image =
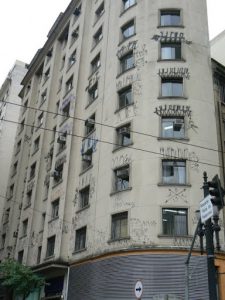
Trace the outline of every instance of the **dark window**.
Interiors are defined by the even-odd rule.
[[[89,103],[93,102],[98,96],[98,82],[97,82],[88,90],[89,96]]]
[[[83,189],[79,192],[80,194],[80,207],[81,209],[87,206],[88,206],[89,202],[90,186],[87,186],[87,187]]]
[[[183,78],[162,78],[161,85],[162,83],[162,96],[165,97],[182,97],[183,95]]]
[[[44,81],[48,80],[50,76],[50,67],[44,74]]]
[[[73,77],[72,75],[66,83],[65,90],[65,94],[66,94],[72,90],[73,86]]]
[[[130,53],[124,56],[120,59],[120,64],[121,70],[120,68],[121,73],[126,71],[134,67],[134,59],[133,52]]]
[[[60,133],[60,134],[57,139],[57,142],[59,146],[58,147],[58,152],[59,152],[63,151],[66,147],[67,132],[63,132],[65,133]]]
[[[97,70],[100,66],[101,65],[100,58],[100,53],[92,60],[91,65],[91,72],[92,74],[97,71]]]
[[[42,246],[40,246],[38,247],[37,260],[37,264],[39,264],[41,260],[41,256]]]
[[[125,166],[114,170],[115,182],[115,191],[120,191],[125,190],[129,188],[129,166]]]
[[[69,118],[70,110],[70,102],[68,102],[62,109],[62,114],[63,114],[62,118],[62,122],[63,122],[67,119]]]
[[[65,29],[63,31],[59,38],[60,43],[61,41],[62,47],[63,49],[67,44],[69,32],[69,25],[67,25]]]
[[[41,127],[43,125],[44,113],[42,112],[38,117],[37,123],[37,127]]]
[[[90,133],[94,131],[95,127],[95,114],[94,114],[89,117],[91,118],[88,118],[85,122],[85,134],[86,136],[90,134]]]
[[[124,40],[134,35],[135,33],[135,29],[134,20],[132,20],[121,28],[122,36],[123,40]]]
[[[104,12],[104,2],[102,2],[98,8],[95,13],[96,15],[96,21],[101,17]]]
[[[33,150],[33,154],[34,153],[39,150],[40,138],[40,136],[36,138],[34,142]]]
[[[111,239],[113,240],[125,238],[128,236],[128,212],[123,212],[121,213],[120,213],[112,215],[111,235]]]
[[[28,219],[27,219],[23,221],[22,226],[22,236],[26,236],[27,235],[28,223]]]
[[[31,205],[32,195],[32,191],[31,189],[28,193],[27,191],[26,200],[26,206],[30,206]]]
[[[52,175],[54,179],[54,182],[55,184],[61,181],[62,180],[63,172],[63,163],[61,164],[54,169],[56,170],[54,170]]]
[[[130,128],[130,124],[127,124],[121,127],[116,129],[117,139],[116,143],[117,145],[115,146],[127,146],[131,144],[131,139]]]
[[[186,182],[186,161],[172,160],[163,160],[162,163],[162,179],[163,183],[168,184],[185,184]]]
[[[76,230],[76,236],[75,247],[75,251],[79,251],[85,249],[86,245],[86,226],[80,229]]]
[[[132,104],[133,100],[132,99],[132,88],[133,87],[129,86],[124,89],[118,92],[119,100],[119,109],[127,106],[131,104]]]
[[[18,263],[22,264],[23,260],[24,252],[23,250],[21,251],[19,251],[18,254]]]
[[[1,248],[4,248],[6,239],[6,234],[2,234],[1,241]]]
[[[70,68],[76,61],[76,49],[71,55],[69,58],[68,63],[68,68]]]
[[[22,120],[20,124],[20,132],[22,132],[24,128],[25,124],[24,126],[25,120]]]
[[[4,224],[9,222],[10,208],[6,209],[8,210],[5,210],[4,216],[3,221],[4,219],[3,224]]]
[[[9,188],[9,197],[10,199],[13,195],[14,191],[14,184],[12,184]]]
[[[41,220],[41,224],[40,231],[41,233],[44,229],[46,214],[47,213],[42,213]]]
[[[82,170],[84,170],[91,166],[92,164],[92,152],[90,152],[82,154]]]
[[[54,201],[53,201],[51,205],[52,207],[52,211],[51,218],[53,219],[58,217],[59,215],[59,199],[58,199]]]
[[[181,58],[181,43],[161,43],[161,59],[164,60],[180,60]]]
[[[163,234],[166,235],[179,236],[186,235],[188,234],[187,223],[187,209],[175,208],[163,208],[162,211],[162,220]]]
[[[161,10],[160,13],[160,25],[163,26],[177,26],[181,25],[181,21],[180,10]]]
[[[79,26],[72,32],[71,37],[71,45],[73,43],[78,39],[79,35]]]
[[[125,10],[132,6],[136,3],[136,0],[122,0],[123,2],[123,6],[124,10]]]
[[[102,25],[98,30],[93,37],[94,45],[93,46],[97,45],[99,43],[103,36],[102,29]]]
[[[17,153],[20,151],[21,147],[21,140],[17,143],[16,152]]]
[[[32,164],[30,168],[30,179],[32,179],[35,175],[36,166],[36,162]]]
[[[185,136],[185,131],[184,118],[182,117],[178,118],[168,117],[162,117],[162,131],[161,136],[165,138],[184,138]]]
[[[74,21],[76,21],[76,19],[80,16],[81,12],[81,6],[82,8],[81,4],[77,7],[76,7],[73,13],[75,17]]]
[[[55,236],[51,236],[53,237],[48,238],[47,242],[47,246],[46,257],[49,257],[54,255],[55,241]]]
[[[13,165],[13,168],[12,175],[15,175],[17,171],[18,163],[19,162],[15,162]]]

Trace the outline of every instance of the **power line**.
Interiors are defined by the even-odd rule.
[[[0,102],[2,102],[17,106],[33,110],[38,111],[45,113],[52,114],[56,116],[65,116],[65,114],[62,114],[58,112],[54,112],[47,110],[45,110],[40,108],[36,108],[31,106],[27,106],[20,104],[7,101],[3,100],[0,100]],[[172,142],[184,145],[191,146],[202,149],[210,151],[212,151],[225,154],[225,152],[221,150],[202,146],[190,143],[188,143],[175,139],[171,138],[167,138],[167,140],[172,141]],[[137,134],[154,138],[158,139],[158,136],[152,134],[140,132],[141,131],[135,131],[130,129],[130,132],[133,133]],[[114,129],[117,129],[117,127],[112,125],[110,125],[95,121],[95,124],[98,125]],[[67,116],[67,117],[72,119],[81,121],[85,122],[86,120],[81,118],[68,115]]]
[[[123,148],[127,148],[147,153],[155,154],[157,155],[164,156],[162,153],[139,148],[131,146],[124,146],[120,144],[98,139],[96,139],[97,142],[101,142],[102,143],[120,147]],[[33,128],[40,129],[52,132],[62,133],[63,134],[65,132],[50,129],[33,125],[17,122],[16,121],[8,120],[5,119],[1,121],[3,121],[15,124],[19,124],[25,126],[31,127]],[[223,166],[209,163],[205,162],[198,161],[190,159],[191,158],[187,158],[184,160],[191,162],[206,165],[221,168],[223,168]],[[76,134],[68,133],[66,134],[69,135],[73,137],[77,137],[77,138],[93,140],[93,138],[89,137],[81,136]],[[175,156],[171,157],[174,159],[182,159],[182,158]]]

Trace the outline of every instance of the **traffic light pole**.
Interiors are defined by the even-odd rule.
[[[213,225],[212,223],[211,218],[205,222],[205,226],[206,246],[207,259],[208,273],[208,278],[209,298],[211,300],[217,300],[217,292],[216,275],[216,271],[214,261],[214,253],[213,232]],[[204,180],[203,184],[204,198],[209,195],[209,188],[207,180],[207,174],[205,171],[203,175]]]

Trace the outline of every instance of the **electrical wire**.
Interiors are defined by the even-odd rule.
[[[51,112],[53,111],[45,110],[40,108],[36,108],[31,106],[27,106],[20,104],[7,101],[3,100],[0,100],[0,102],[4,102],[9,104],[33,110],[38,111],[45,113],[52,114],[56,116],[64,116],[62,117],[66,116],[57,112]],[[172,141],[175,143],[176,143],[184,145],[191,146],[202,149],[210,151],[212,151],[225,154],[225,152],[221,150],[202,146],[190,143],[185,142],[175,139],[171,138],[167,138],[167,140]],[[144,133],[139,131],[135,131],[130,129],[130,132],[133,133],[141,135],[158,139],[158,136],[147,133]],[[112,125],[110,125],[95,121],[95,124],[98,125],[114,129],[114,130],[118,128],[117,127]],[[81,118],[68,115],[67,117],[72,119],[85,122],[86,120]]]
[[[124,146],[120,144],[108,141],[97,139],[96,140],[96,141],[102,143],[120,147],[123,148],[135,150],[147,153],[155,154],[157,155],[164,156],[164,154],[160,153],[161,152],[152,151],[144,149],[131,146]],[[10,120],[4,119],[2,121],[11,123],[15,124],[19,124],[21,125],[38,129],[40,129],[52,132],[56,132],[61,134],[65,133],[63,131],[59,131],[55,130],[28,124],[18,122]],[[184,160],[191,162],[199,164],[221,168],[223,168],[223,166],[205,162],[189,159],[191,158],[187,158]],[[75,134],[69,133],[66,134],[69,135],[73,137],[77,137],[77,138],[93,140],[93,138],[91,137],[87,137]],[[177,156],[173,156],[174,159],[181,159],[181,158]]]

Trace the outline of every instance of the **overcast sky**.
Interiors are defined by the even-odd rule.
[[[59,13],[64,11],[70,2],[70,0],[5,0],[7,1],[1,0],[0,5],[0,87],[12,67],[16,59],[29,63],[39,47],[40,49],[46,40],[47,33],[53,24]],[[208,5],[209,29],[210,39],[214,37],[222,31],[225,30],[225,20],[224,16],[225,8],[225,0],[207,0]]]

